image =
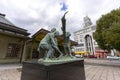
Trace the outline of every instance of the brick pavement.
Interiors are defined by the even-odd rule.
[[[106,66],[100,65],[86,64],[87,63],[92,63],[101,64],[103,63],[105,65],[106,62],[109,63],[105,60],[100,61],[102,60],[100,60],[96,62],[94,59],[88,59],[90,60],[86,59],[85,58],[85,70],[86,80],[120,80],[120,67],[116,66],[118,67],[111,66],[110,64],[110,66],[108,65]],[[0,80],[20,80],[21,74],[20,70],[17,69],[23,67],[20,65],[13,65],[7,64],[9,65],[0,65]],[[113,61],[113,63],[117,64],[120,62]]]
[[[114,67],[108,66],[104,66],[90,65],[85,65],[85,70],[86,80],[120,80],[120,67]]]
[[[6,69],[1,71],[0,72],[0,80],[20,80],[21,72],[19,70],[13,69]]]
[[[120,80],[120,60],[114,60],[100,59],[91,59],[87,58],[89,59],[84,59],[85,65],[85,70],[86,80]]]

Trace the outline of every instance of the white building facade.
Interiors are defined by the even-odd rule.
[[[83,21],[84,19],[84,24],[83,28],[79,30],[74,32],[74,39],[77,43],[78,41],[78,45],[74,47],[74,51],[76,52],[83,51],[88,51],[90,55],[94,55],[95,54],[95,50],[99,50],[97,43],[94,39],[93,37],[93,33],[94,33],[96,29],[96,25],[93,25],[89,17],[87,16],[85,17],[84,17]]]

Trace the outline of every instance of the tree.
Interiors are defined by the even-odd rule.
[[[112,25],[106,33],[106,40],[108,44],[109,44],[117,50],[120,51],[120,23],[113,23]]]
[[[111,47],[119,51],[120,51],[120,8],[115,10],[114,10],[109,13],[108,13],[104,15],[102,15],[102,17],[97,21],[96,30],[93,35],[94,37],[94,38],[98,44],[98,45],[100,48],[106,50],[104,49],[110,50],[111,48]]]

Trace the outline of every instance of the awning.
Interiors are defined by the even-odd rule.
[[[88,54],[90,52],[86,51],[80,51],[76,52],[73,53],[77,54]]]
[[[95,50],[96,53],[108,53],[110,51],[106,50]]]

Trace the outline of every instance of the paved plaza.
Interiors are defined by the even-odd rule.
[[[85,59],[85,70],[86,80],[120,80],[120,66],[118,65],[120,61],[115,60],[111,61],[107,60],[101,60],[89,59]],[[4,64],[2,65],[1,63],[0,68],[0,80],[20,80],[21,74],[21,70],[19,69],[23,67],[19,64]],[[105,64],[106,62],[107,66]],[[110,64],[111,62],[111,66]]]
[[[120,80],[120,67],[116,67],[102,66],[89,65],[85,65],[85,70],[86,80]]]

